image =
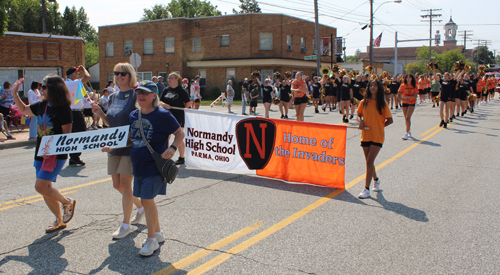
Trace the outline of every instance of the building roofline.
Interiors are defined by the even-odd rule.
[[[312,23],[314,23],[314,22],[297,17],[284,14],[280,13],[244,13],[242,14],[230,14],[218,16],[212,16],[193,18],[178,17],[176,18],[161,19],[148,21],[143,21],[124,23],[98,26],[98,28],[105,27],[121,26],[142,23],[147,23],[163,21],[176,20],[199,20],[215,18],[221,17],[236,16],[243,16],[264,15],[275,15],[273,16],[279,15],[297,19]],[[336,27],[329,26],[322,24],[318,24],[321,26],[337,29]]]
[[[41,34],[37,33],[32,33],[16,32],[8,31],[4,33],[6,34],[4,35],[13,35],[29,37],[51,38],[63,39],[76,40],[82,40],[83,42],[83,38],[75,36],[70,36],[54,35],[45,33]]]

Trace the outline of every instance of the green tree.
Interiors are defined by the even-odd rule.
[[[156,4],[151,8],[153,9],[144,9],[143,17],[139,20],[141,21],[148,21],[171,18],[171,15],[168,10],[166,6],[162,4]]]
[[[418,73],[421,74],[426,74],[428,70],[427,71],[426,65],[422,62],[413,62],[415,63],[410,63],[406,65],[405,69],[405,73],[409,73],[414,74]]]
[[[442,73],[447,72],[454,72],[454,65],[457,61],[462,60],[467,64],[472,65],[468,59],[463,55],[459,49],[449,51],[445,51],[441,54],[437,54],[434,50],[431,54],[437,57],[434,59],[438,65],[438,69],[437,71]],[[421,73],[428,73],[427,66],[429,58],[429,48],[424,46],[424,47],[417,49],[416,54],[418,59],[422,60],[418,68],[422,69]]]
[[[7,13],[8,9],[8,0],[0,0],[0,37],[2,37],[4,36],[4,32],[7,31],[8,21],[8,17]]]
[[[222,15],[221,11],[217,10],[217,6],[213,6],[209,1],[193,0],[172,0],[166,7],[163,5],[156,5],[151,9],[144,9],[144,12],[141,21],[146,21],[169,18],[176,18],[180,17],[191,18],[195,18],[211,16],[218,16]]]
[[[353,56],[347,56],[346,58],[346,62],[358,62],[359,60],[359,58],[355,55],[351,55]]]
[[[41,33],[41,6],[39,1],[33,0],[11,0],[7,5],[6,9],[7,13],[8,20],[7,29],[10,31],[22,32],[37,33]]]
[[[90,25],[89,20],[86,13],[84,8],[82,7],[81,7],[77,14],[77,21],[76,19],[77,28],[79,32],[79,36],[83,38],[85,42],[85,43],[92,42],[96,42],[98,41],[98,37],[97,32],[94,27]]]
[[[262,13],[258,3],[256,0],[240,0],[238,1],[242,4],[239,6],[240,10],[239,12],[234,9],[233,8],[233,12],[234,14],[243,13]]]
[[[494,64],[495,62],[495,58],[493,52],[490,51],[487,46],[479,46],[473,49],[473,51],[474,61],[479,64]]]
[[[63,19],[62,24],[62,34],[68,36],[74,36],[79,35],[79,32],[77,26],[77,12],[75,7],[73,6],[71,10],[67,5],[64,11],[62,19]]]
[[[495,62],[498,64],[500,64],[500,55],[497,55],[495,58]]]
[[[57,10],[59,10],[59,4],[56,2],[52,3],[46,2],[46,6],[47,10],[46,15],[46,29],[48,33],[57,34],[61,34],[62,32],[62,22],[61,13]]]
[[[92,42],[87,42],[85,45],[85,67],[88,68],[93,65],[99,62],[99,49],[97,40]]]

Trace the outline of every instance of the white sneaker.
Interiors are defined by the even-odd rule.
[[[411,129],[408,133],[408,137],[409,137],[413,136],[411,134]]]
[[[380,178],[376,181],[374,181],[374,185],[372,189],[372,191],[377,192],[381,191],[380,190]]]
[[[140,214],[141,213],[137,212],[134,218],[130,223],[133,225],[139,224],[139,223],[143,218],[145,215],[145,210],[142,210],[144,211]]]
[[[370,197],[370,193],[369,189],[364,188],[362,192],[358,195],[358,198],[362,199],[366,199],[366,198]]]
[[[120,239],[124,238],[129,234],[133,231],[132,230],[130,226],[127,230],[120,225],[119,229],[115,231],[112,235],[113,239]]]
[[[407,134],[406,132],[405,135],[401,138],[404,140],[408,140],[409,136],[408,132]]]
[[[159,231],[163,234],[155,234],[155,237],[158,243],[162,243],[165,242],[165,238],[163,232],[161,231]],[[142,245],[143,247],[146,244],[147,240],[147,238]]]
[[[153,239],[148,238],[145,244],[139,252],[140,255],[143,256],[151,256],[154,252],[156,250],[160,247],[159,246],[158,242],[153,240]]]

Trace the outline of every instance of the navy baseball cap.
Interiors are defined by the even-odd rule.
[[[135,90],[143,90],[152,93],[158,93],[158,89],[156,84],[154,82],[150,81],[141,81],[138,86]]]

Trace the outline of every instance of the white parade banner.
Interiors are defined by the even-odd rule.
[[[49,155],[55,155],[99,150],[106,146],[113,148],[126,147],[128,139],[129,126],[121,126],[117,127],[109,128],[98,130],[48,136],[44,136],[41,141],[40,148],[38,152],[38,156]]]
[[[238,143],[236,139],[236,124],[241,120],[249,118],[251,116],[243,116],[195,110],[185,109],[185,126],[186,164],[192,167],[208,170],[231,173],[244,174],[256,174],[255,170],[249,170],[239,153]]]

